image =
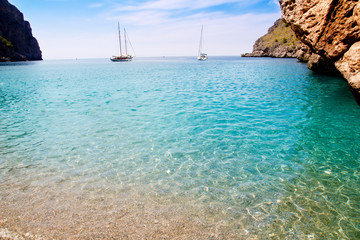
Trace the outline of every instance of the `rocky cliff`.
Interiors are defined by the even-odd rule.
[[[270,29],[269,27],[268,33],[257,40],[254,45],[252,53],[248,53],[241,55],[244,57],[265,57],[288,58],[294,58],[299,55],[303,54],[307,51],[307,47],[296,37],[293,31],[288,24],[285,23],[282,19],[278,19]]]
[[[313,70],[318,72],[330,74],[336,74],[340,73],[349,83],[351,89],[359,104],[360,104],[360,13],[360,2],[357,0],[280,0],[283,18],[291,27],[298,38],[310,48],[311,56],[308,63],[308,67]]]
[[[24,17],[22,13],[14,6],[10,4],[7,0],[0,0],[0,61],[14,61],[37,60],[42,60],[42,54],[37,41],[32,34],[32,30],[28,21],[24,21]]]

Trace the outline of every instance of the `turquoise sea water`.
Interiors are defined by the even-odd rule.
[[[112,63],[108,59],[31,62],[27,63],[6,63],[0,65],[0,202],[10,210],[2,213],[10,219],[16,209],[27,222],[23,230],[36,229],[39,233],[56,238],[55,231],[67,229],[67,225],[87,226],[88,222],[97,223],[96,231],[114,223],[137,227],[123,230],[125,235],[149,238],[172,236],[167,229],[182,239],[200,238],[229,239],[360,239],[360,111],[344,80],[315,74],[293,59],[219,58],[200,63],[193,58],[140,58],[128,63]],[[63,237],[82,236],[80,230],[66,230]],[[49,230],[52,224],[60,227]]]

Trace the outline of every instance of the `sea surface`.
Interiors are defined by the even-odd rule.
[[[46,61],[44,62],[0,63],[0,229],[57,239],[196,239],[360,239],[360,110],[349,90],[346,82],[340,78],[319,75],[308,70],[307,66],[292,59],[221,57],[210,57],[205,63],[187,57],[138,58],[131,62],[114,63],[107,59]]]

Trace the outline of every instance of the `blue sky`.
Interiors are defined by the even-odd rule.
[[[281,14],[277,0],[136,0],[32,0],[8,0],[23,12],[26,20],[30,21],[34,35],[38,40],[45,59],[100,58],[105,58],[118,54],[117,31],[117,22],[127,30],[132,44],[138,57],[159,56],[193,56],[197,55],[201,26],[204,25],[203,50],[210,56],[240,55],[242,53],[251,51],[254,41],[259,37],[265,34],[267,30]]]

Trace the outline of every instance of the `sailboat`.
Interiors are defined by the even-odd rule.
[[[124,29],[125,48],[125,54],[123,54],[122,50],[121,37],[120,26],[118,22],[118,31],[119,39],[120,51],[120,55],[118,56],[112,56],[110,59],[111,61],[116,62],[124,62],[131,61],[133,57],[132,55],[128,54],[127,47],[127,36],[125,28]]]
[[[202,52],[202,42],[203,30],[203,26],[202,24],[201,32],[200,41],[198,55],[197,59],[200,61],[204,61],[207,60],[207,54]]]

